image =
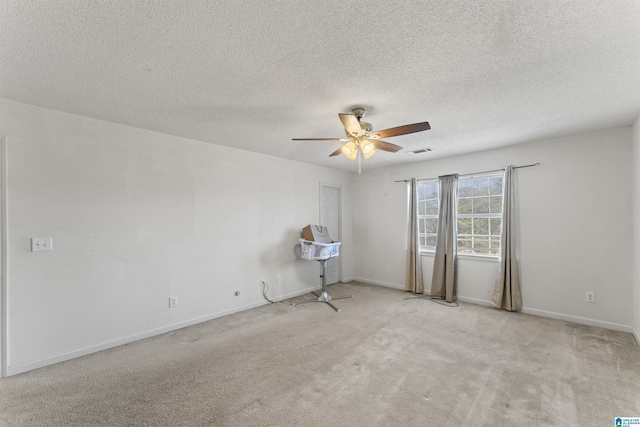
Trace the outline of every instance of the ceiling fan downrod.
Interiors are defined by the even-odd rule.
[[[362,107],[356,107],[352,109],[353,116],[354,115],[357,119],[359,123],[361,119],[365,114],[366,112],[366,109]]]

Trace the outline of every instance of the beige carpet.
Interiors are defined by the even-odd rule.
[[[613,426],[616,416],[640,416],[640,350],[629,334],[467,304],[452,309],[424,300],[405,300],[406,292],[352,282],[329,287],[331,295],[354,294],[354,298],[334,302],[343,310],[338,314],[325,304],[290,305],[272,304],[42,369],[0,380],[0,426],[419,426]],[[310,294],[296,300],[313,298]]]

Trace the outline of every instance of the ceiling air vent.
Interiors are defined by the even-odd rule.
[[[425,153],[433,151],[433,149],[429,147],[425,147],[427,148],[423,148],[411,151],[412,153],[417,154]]]

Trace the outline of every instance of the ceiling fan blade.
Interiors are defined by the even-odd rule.
[[[385,141],[379,140],[368,140],[372,142],[377,149],[384,151],[392,152],[394,153],[404,148],[395,144],[389,143]]]
[[[329,157],[336,156],[340,154],[342,154],[342,147],[339,148],[335,151],[330,154]]]
[[[339,117],[343,124],[349,135],[357,136],[362,134],[362,129],[360,124],[357,118],[352,114],[347,114],[339,113]]]
[[[374,132],[373,135],[382,138],[397,136],[414,133],[422,131],[429,130],[430,126],[428,122],[419,122],[421,123],[416,123],[387,129],[379,131]]]
[[[321,141],[325,140],[329,141],[339,141],[346,142],[350,140],[347,138],[292,138],[292,140],[297,141]]]

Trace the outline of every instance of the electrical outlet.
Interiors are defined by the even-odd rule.
[[[31,239],[31,252],[42,251],[52,251],[52,237],[35,237]]]
[[[177,307],[177,296],[172,296],[174,297],[169,297],[169,308],[173,308]]]
[[[585,292],[585,301],[589,303],[595,303],[595,293],[593,292]]]

